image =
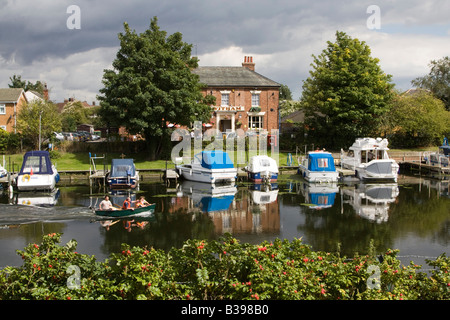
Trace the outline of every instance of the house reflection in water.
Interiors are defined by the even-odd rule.
[[[201,211],[208,214],[214,225],[216,234],[222,234],[226,233],[239,234],[279,233],[280,229],[280,216],[279,207],[277,199],[278,192],[276,184],[266,187],[258,185],[253,185],[248,189],[245,187],[237,189],[234,185],[221,185],[207,184],[189,181],[183,181],[178,188],[177,197],[175,206],[187,208],[187,212],[196,212]]]

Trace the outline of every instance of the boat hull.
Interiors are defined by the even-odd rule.
[[[217,183],[221,181],[227,181],[234,182],[237,176],[237,168],[223,169],[206,169],[200,166],[197,168],[194,166],[179,166],[178,169],[182,177],[187,180],[208,183]]]
[[[51,191],[56,188],[56,184],[59,180],[59,173],[54,173],[50,175],[33,174],[35,175],[27,174],[22,174],[18,175],[16,184],[18,191]]]
[[[109,217],[120,218],[132,216],[137,216],[146,214],[150,214],[154,213],[156,205],[157,204],[151,204],[151,205],[144,207],[136,208],[132,209],[112,210],[95,210],[96,215]]]
[[[114,178],[110,178],[108,179],[108,183],[111,188],[134,188],[137,186],[138,178],[139,177],[130,177],[132,178],[124,177],[118,177]]]
[[[299,167],[299,172],[306,181],[316,183],[337,182],[339,178],[339,173],[336,171],[312,171],[301,165]]]
[[[374,160],[367,163],[354,166],[356,165],[347,164],[343,162],[342,166],[347,169],[354,170],[356,177],[361,180],[380,181],[397,181],[399,166],[394,160]]]
[[[248,172],[247,175],[249,180],[253,182],[276,182],[278,177],[278,173],[268,172]]]

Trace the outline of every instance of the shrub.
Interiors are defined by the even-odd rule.
[[[398,250],[388,250],[379,258],[372,254],[348,258],[340,256],[339,252],[331,253],[313,251],[299,239],[267,242],[256,245],[242,243],[228,235],[216,241],[187,240],[181,248],[174,248],[167,253],[161,250],[122,245],[122,252],[111,254],[110,258],[102,262],[96,261],[94,257],[75,252],[77,243],[73,240],[63,246],[59,245],[61,234],[50,234],[43,237],[43,244],[30,244],[23,251],[17,250],[25,262],[19,267],[8,267],[0,271],[0,299],[106,299],[110,300],[161,299],[169,300],[192,299],[204,300],[211,299],[258,300],[262,299],[281,300],[305,299],[318,300],[385,300],[402,299],[423,300],[450,299],[449,259],[443,254],[435,260],[426,262],[434,268],[431,276],[417,270],[421,267],[412,263],[403,267],[396,257]]]

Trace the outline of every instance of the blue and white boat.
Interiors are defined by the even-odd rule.
[[[448,142],[448,140],[445,136],[443,143],[439,148],[438,152],[434,152],[429,154],[425,156],[425,160],[428,165],[436,166],[447,167],[449,166],[450,152],[450,146]]]
[[[210,183],[216,183],[222,181],[234,182],[237,177],[237,169],[235,167],[227,152],[216,150],[211,151],[203,151],[196,154],[190,164],[183,164],[176,167],[181,177],[187,180]]]
[[[111,188],[134,188],[137,186],[139,179],[139,174],[135,166],[133,159],[112,159],[111,166],[111,171],[108,177],[108,183]]]
[[[318,183],[327,182],[337,182],[339,178],[339,174],[335,168],[334,159],[331,153],[323,151],[316,151],[307,153],[307,157],[303,158],[300,164],[298,170],[304,179],[310,182]]]
[[[52,162],[48,151],[31,151],[26,153],[25,152],[23,163],[20,171],[17,177],[16,184],[18,191],[51,191],[55,189],[57,183],[60,179],[59,174]]]
[[[266,155],[258,155],[250,158],[248,165],[243,169],[247,172],[249,180],[258,183],[266,182],[268,183],[277,181],[279,171],[278,166],[275,160],[271,158]]]

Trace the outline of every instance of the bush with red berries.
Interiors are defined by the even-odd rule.
[[[151,248],[134,247],[124,244],[121,252],[112,254],[106,261],[96,261],[95,257],[76,252],[76,241],[72,240],[65,245],[60,246],[61,234],[50,234],[43,237],[43,244],[30,244],[23,250],[16,251],[23,257],[23,265],[19,267],[6,267],[0,271],[0,299],[5,300],[15,299],[114,300],[159,299],[170,300],[190,299],[277,300],[427,300],[450,299],[450,277],[449,273],[450,259],[444,254],[433,260],[427,260],[428,265],[433,268],[431,273],[419,272],[422,266],[411,263],[405,267],[397,258],[398,250],[388,250],[381,255],[375,256],[373,248],[368,248],[369,254],[346,257],[337,252],[324,252],[314,251],[299,239],[264,242],[258,245],[243,243],[228,235],[216,241],[187,240],[181,248],[174,248],[168,252]]]

